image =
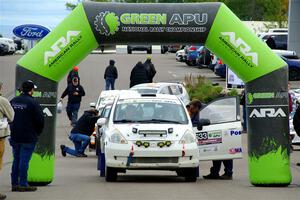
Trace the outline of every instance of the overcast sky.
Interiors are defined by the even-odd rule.
[[[5,37],[12,37],[13,35],[12,31],[14,27],[18,26],[22,24],[36,24],[40,25],[45,26],[52,29],[68,15],[70,11],[66,9],[65,4],[67,2],[77,3],[77,0],[0,0],[0,33]]]

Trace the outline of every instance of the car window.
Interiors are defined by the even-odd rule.
[[[276,42],[285,42],[286,44],[287,40],[287,35],[274,35],[276,36],[272,36],[272,37],[275,41]]]
[[[114,119],[114,122],[125,123],[135,122],[156,123],[167,123],[184,124],[188,124],[188,119],[184,108],[182,104],[178,101],[171,100],[153,99],[131,99],[129,100],[119,101],[116,106],[113,119]]]
[[[169,86],[166,86],[162,88],[160,92],[162,94],[171,94],[171,92],[169,88]]]
[[[111,110],[111,104],[110,106],[106,106],[102,111],[101,115],[99,116],[102,118],[108,118]]]
[[[170,85],[170,88],[173,95],[180,95],[182,92],[181,93],[179,87],[175,85]],[[181,90],[182,91],[182,88]]]
[[[200,118],[210,119],[211,124],[215,124],[229,122],[236,121],[238,120],[237,113],[237,100],[234,96],[234,98],[226,98],[217,100],[209,104],[200,111]]]
[[[141,94],[156,94],[157,93],[157,89],[142,88],[133,88],[130,90],[134,90]]]

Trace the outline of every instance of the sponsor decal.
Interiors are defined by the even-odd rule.
[[[18,26],[13,29],[13,33],[18,37],[29,40],[37,40],[41,39],[47,35],[50,31],[48,28],[38,25],[32,24],[26,24]]]
[[[44,115],[48,117],[52,117],[53,115],[49,109],[49,107],[48,109],[47,107],[43,109],[43,111]]]
[[[66,36],[63,36],[58,39],[51,47],[51,50],[44,53],[44,65],[48,65],[49,67],[53,66],[56,62],[71,51],[75,46],[82,38],[81,31],[67,31]]]
[[[219,38],[221,41],[222,42],[233,51],[235,55],[239,57],[244,63],[250,67],[254,67],[258,66],[258,56],[257,52],[255,52],[251,51],[251,47],[241,38],[236,36],[234,32],[221,32],[221,36]],[[251,58],[250,60],[248,59]]]
[[[255,99],[279,99],[288,98],[288,92],[262,92],[260,93],[247,93],[247,99],[249,104],[252,104]]]
[[[175,13],[169,17],[167,13],[124,13],[119,16],[117,16],[115,12],[105,11],[101,12],[95,16],[94,23],[95,29],[102,35],[109,36],[114,35],[117,31],[126,32],[205,32],[207,27],[200,27],[207,24],[208,20],[208,13],[187,13],[183,14]],[[186,27],[192,24],[198,25],[194,27]],[[120,28],[121,24],[123,26]]]
[[[251,111],[253,112],[251,112],[249,117],[252,118],[270,118],[285,117],[287,116],[284,111],[280,108],[276,109],[277,108],[257,108],[256,110],[256,108]]]
[[[218,147],[219,146],[208,146],[204,147],[199,147],[199,153],[211,152],[215,152],[219,150]]]
[[[229,132],[230,136],[237,136],[241,135],[241,131],[239,130],[230,130]]]
[[[215,144],[222,143],[222,131],[213,131],[211,132],[197,132],[196,134],[198,141],[198,145],[204,145]]]
[[[229,149],[229,154],[233,154],[242,153],[242,148],[240,147],[236,148],[233,148]]]

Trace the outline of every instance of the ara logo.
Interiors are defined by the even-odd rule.
[[[244,40],[240,38],[236,38],[236,36],[234,32],[222,32],[221,34],[224,36],[229,36],[229,40],[231,44],[232,44],[242,52],[245,56],[253,58],[252,59],[252,61],[257,67],[258,63],[258,56],[256,52],[251,52],[251,48]]]
[[[286,117],[286,115],[282,109],[280,108],[277,109],[273,108],[263,108],[259,109],[253,109],[250,115],[250,118],[263,118],[267,117],[269,118],[282,117]]]
[[[50,117],[54,116],[53,115],[49,109],[49,107],[48,109],[47,107],[43,109],[43,114],[44,112],[45,116]]]
[[[94,22],[95,28],[100,34],[108,36],[110,35],[114,35],[119,29],[120,24],[119,19],[119,18],[115,13],[107,11],[103,12],[100,12],[95,18]]]
[[[65,38],[64,36],[59,38],[51,47],[52,50],[50,51],[46,51],[44,54],[44,63],[45,65],[48,64],[50,58],[54,57],[58,54],[71,42],[72,38],[77,36],[79,35],[81,31],[68,31]]]

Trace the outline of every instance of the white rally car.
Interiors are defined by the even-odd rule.
[[[159,83],[149,83],[139,84],[132,87],[130,89],[138,92],[142,94],[148,93],[157,94],[166,94],[175,95],[179,97],[184,103],[186,106],[190,101],[190,99],[188,94],[183,84],[179,83],[157,82]]]
[[[102,117],[98,120],[97,124],[102,127],[99,131],[101,136],[101,151],[98,155],[98,167],[101,176],[106,176],[106,181],[116,181],[118,172],[125,172],[129,169],[148,169],[175,170],[179,176],[185,177],[186,181],[196,181],[198,174],[198,168],[199,160],[212,160],[242,158],[241,131],[241,125],[239,115],[239,106],[237,98],[233,97],[229,97],[216,100],[207,105],[201,110],[200,115],[207,119],[200,120],[199,126],[192,131],[192,126],[186,110],[183,104],[176,96],[155,94],[151,94],[127,95],[123,94],[118,97],[113,105],[108,105],[104,108]]]
[[[186,181],[196,181],[199,162],[199,154],[195,135],[192,129],[192,124],[188,116],[187,110],[182,102],[175,95],[149,94],[120,94],[112,106],[107,117],[99,119],[97,124],[101,126],[101,151],[100,162],[105,162],[105,167],[101,168],[102,174],[105,170],[105,176],[107,181],[116,181],[118,172],[124,172],[128,169],[146,169],[175,170],[180,174],[185,177]]]

